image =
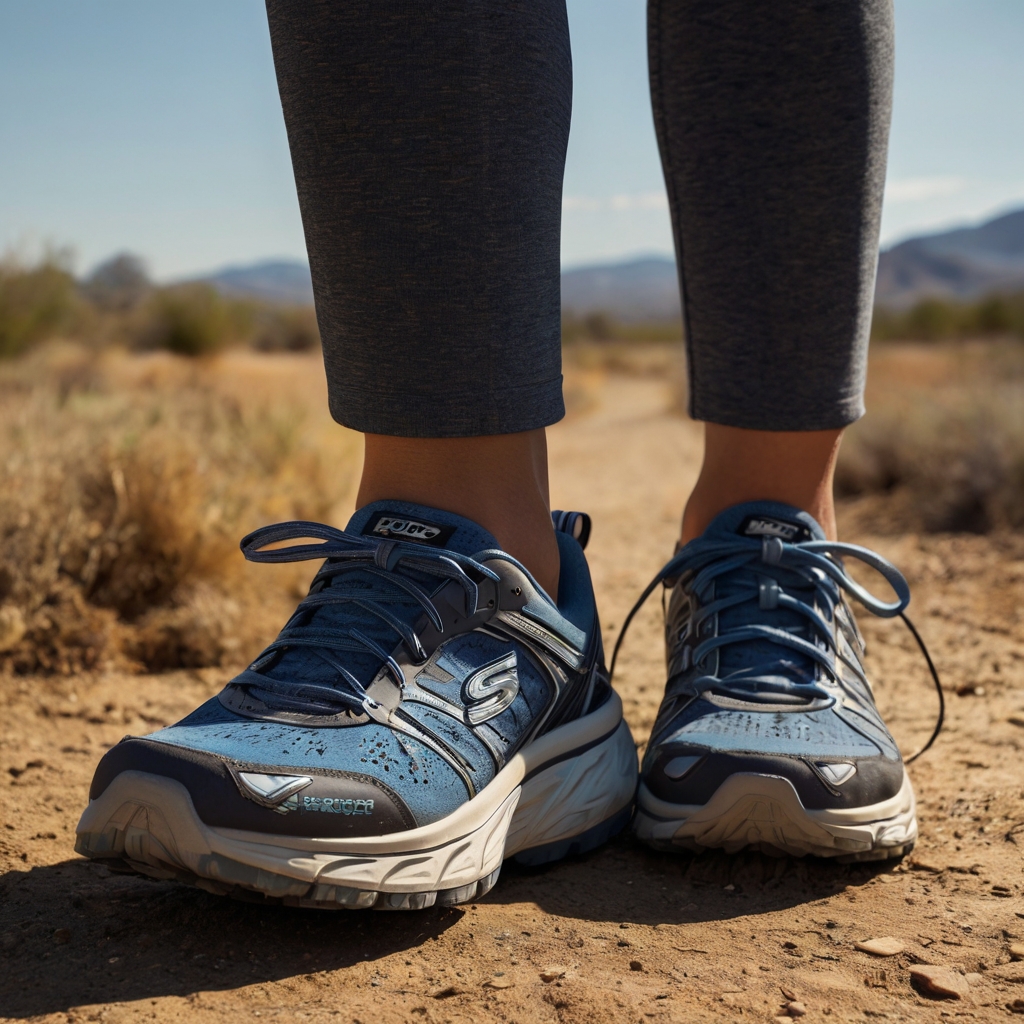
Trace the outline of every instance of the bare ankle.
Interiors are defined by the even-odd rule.
[[[365,434],[365,462],[356,505],[387,499],[408,501],[456,513],[476,522],[494,536],[501,548],[523,563],[551,596],[557,600],[560,559],[550,517],[545,431],[541,429],[517,434],[461,438],[408,438]]]
[[[806,511],[817,520],[829,538],[835,539],[837,534],[833,493],[833,478],[842,430],[795,432],[754,431],[707,423],[705,427],[705,455],[700,475],[684,511],[681,542],[685,543],[702,533],[716,515],[728,507],[748,501],[769,500],[783,502]]]

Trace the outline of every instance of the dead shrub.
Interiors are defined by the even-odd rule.
[[[320,346],[320,336],[315,312],[312,307],[268,307],[259,310],[254,319],[254,332],[251,344],[256,351],[271,352],[283,351],[292,352],[310,351]]]
[[[107,528],[91,549],[81,577],[89,601],[102,607],[113,607],[121,619],[132,621],[153,607],[164,604],[184,582],[220,575],[235,546],[208,521],[207,493],[194,453],[180,447],[166,449],[160,443],[129,451],[121,458],[111,457],[110,482],[115,501]]]
[[[905,362],[872,360],[868,415],[849,430],[841,449],[835,488],[863,528],[891,532],[984,532],[1024,529],[1024,354],[1015,347],[985,346],[961,351],[937,349],[930,358],[916,364],[923,376],[916,377]]]
[[[254,652],[270,627],[261,611],[267,593],[251,586],[236,543],[247,530],[278,518],[328,518],[348,490],[355,464],[354,442],[335,428],[341,445],[325,446],[299,395],[263,396],[228,370],[188,368],[168,357],[158,357],[149,374],[137,372],[150,358],[111,353],[103,360],[82,350],[64,349],[5,366],[0,378],[0,459],[6,489],[0,507],[0,666],[19,672],[71,672],[133,662],[152,670],[224,664]],[[90,364],[91,373],[71,373],[76,360]]]

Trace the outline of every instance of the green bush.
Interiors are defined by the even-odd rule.
[[[243,304],[226,301],[211,285],[191,283],[158,289],[143,307],[141,325],[137,333],[138,346],[145,348],[162,348],[181,355],[198,356],[215,353],[245,335],[251,316],[250,310]]]
[[[679,342],[683,336],[681,320],[649,320],[622,322],[611,314],[601,311],[592,312],[582,317],[569,310],[563,313],[561,325],[562,343],[567,344],[581,341],[672,342]]]
[[[990,295],[972,303],[938,298],[925,298],[906,311],[896,311],[882,307],[875,308],[872,326],[872,338],[876,340],[913,340],[936,341],[991,336],[1016,336],[1024,338],[1024,293],[1008,295]]]
[[[25,351],[32,345],[71,325],[75,318],[78,305],[75,281],[68,267],[67,254],[49,254],[36,265],[29,267],[12,257],[0,261],[0,357],[13,357]]]
[[[975,318],[977,330],[983,334],[1016,334],[1024,336],[1024,294],[1014,297],[995,295],[987,298],[978,303],[975,309]]]
[[[59,334],[76,336],[95,347],[122,345],[137,349],[162,349],[191,358],[216,353],[233,344],[248,344],[260,351],[305,351],[317,348],[320,340],[314,308],[279,306],[252,299],[226,297],[208,283],[197,281],[162,287],[152,285],[142,259],[124,252],[102,263],[80,282],[73,277],[67,252],[52,252],[33,265],[13,257],[0,259],[0,358],[18,356],[36,344]]]
[[[254,319],[255,332],[251,343],[256,350],[265,352],[278,351],[300,352],[315,349],[321,342],[315,312],[313,307],[295,307],[267,307],[256,312]]]

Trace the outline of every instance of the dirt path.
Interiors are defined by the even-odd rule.
[[[934,750],[911,769],[921,802],[922,842],[906,862],[881,868],[771,859],[757,854],[692,857],[655,854],[622,837],[593,855],[537,873],[508,868],[489,897],[465,908],[409,914],[318,913],[256,907],[168,884],[117,875],[78,859],[72,850],[74,828],[96,759],[125,733],[144,733],[178,717],[221,686],[224,672],[212,671],[73,679],[0,678],[4,791],[0,852],[0,1015],[6,1020],[335,1020],[349,1024],[434,1022],[590,1024],[772,1019],[794,998],[806,1007],[806,1019],[931,1021],[954,1015],[988,1021],[1011,1016],[1007,1005],[1024,998],[1024,963],[1010,963],[1009,944],[1024,933],[1021,873],[1024,831],[1021,766],[1024,714],[1024,620],[1017,604],[1024,576],[1024,542],[1020,538],[868,538],[907,570],[915,587],[915,616],[945,674],[949,727]],[[590,400],[551,434],[555,505],[590,510],[596,522],[590,556],[610,641],[634,597],[671,549],[678,515],[699,460],[696,427],[668,413],[669,389],[651,378],[615,376],[591,381]],[[882,705],[907,749],[926,737],[935,703],[908,638],[893,624],[864,621]],[[636,740],[646,738],[661,694],[661,656],[656,597],[630,634],[617,681]],[[919,992],[910,981],[911,965],[948,965],[966,989],[961,1000],[940,1000]],[[883,936],[899,938],[904,952],[882,959],[857,950],[854,942]]]

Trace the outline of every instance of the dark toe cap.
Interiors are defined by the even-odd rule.
[[[667,802],[684,805],[705,805],[721,785],[734,773],[753,773],[787,778],[793,785],[807,810],[859,808],[881,802],[897,795],[903,783],[904,771],[902,761],[881,756],[829,763],[824,761],[790,756],[711,752],[667,744],[653,753],[642,771],[642,781],[652,795]]]
[[[97,767],[90,791],[90,799],[98,798],[118,775],[131,770],[174,779],[186,787],[199,818],[210,826],[309,838],[348,838],[382,835],[414,828],[416,823],[408,807],[394,792],[374,778],[356,773],[315,771],[288,767],[231,762],[206,752],[146,739],[128,737],[109,750]]]

